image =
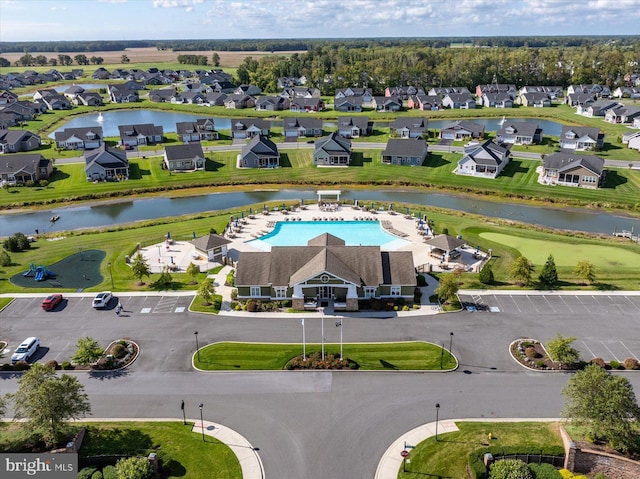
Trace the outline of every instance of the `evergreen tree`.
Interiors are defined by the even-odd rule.
[[[541,287],[552,289],[557,288],[558,284],[558,276],[555,263],[553,256],[550,254],[538,277]]]
[[[90,337],[86,337],[77,339],[76,350],[71,359],[77,364],[85,366],[92,364],[99,360],[104,352],[95,339]]]
[[[494,283],[494,277],[491,265],[489,263],[485,263],[479,273],[479,281],[483,284],[485,284],[490,285]]]

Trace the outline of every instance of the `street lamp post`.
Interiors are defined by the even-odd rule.
[[[321,342],[321,358],[324,362],[325,354],[325,345],[324,324],[324,309],[325,308],[322,307],[318,308],[321,313],[321,337],[322,335]]]
[[[440,369],[444,368],[443,367],[443,363],[444,347],[444,343],[442,343],[441,351],[440,364]]]
[[[438,403],[437,402],[435,406],[436,408],[436,417],[435,436],[435,440],[438,441],[438,428],[439,412],[440,404]]]
[[[343,321],[339,320],[337,321],[336,321],[335,325],[340,328],[340,358],[341,362],[343,358],[343,337],[342,333],[343,331],[342,326],[342,322]]]
[[[449,351],[450,361],[452,358],[452,342],[454,334],[453,332],[450,332],[450,344]]]
[[[110,277],[111,282],[112,290],[114,289],[114,284],[112,272],[112,263],[110,262],[108,262],[108,265],[107,265],[109,269]]]
[[[203,414],[203,403],[200,403],[199,405],[201,420],[201,425],[202,439],[204,443],[205,441],[204,429]]]
[[[302,331],[303,351],[303,361],[306,361],[306,349],[305,330],[305,322],[303,317],[302,319],[301,317],[300,322],[302,326]]]
[[[196,331],[194,332],[196,343],[196,351],[198,362],[200,362],[199,348],[198,339],[198,331]]]

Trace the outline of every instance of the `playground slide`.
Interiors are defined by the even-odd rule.
[[[35,273],[36,270],[34,265],[32,264],[31,263],[29,270],[28,270],[24,273],[23,274],[24,277],[26,277],[30,276]]]
[[[45,272],[43,268],[42,267],[38,267],[36,270],[35,277],[34,279],[37,281],[43,281],[45,278]]]

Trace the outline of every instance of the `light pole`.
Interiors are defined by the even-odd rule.
[[[196,331],[194,332],[196,343],[196,349],[197,359],[199,363],[200,361],[199,349],[198,338],[198,331]]]
[[[450,361],[452,358],[452,342],[454,334],[453,332],[450,332],[450,344],[449,351]]]
[[[440,404],[438,403],[437,402],[435,406],[436,408],[436,419],[435,436],[435,440],[438,441],[438,426],[439,412]]]
[[[202,439],[204,443],[205,441],[204,429],[203,416],[203,403],[200,403],[199,406],[201,419],[201,423]]]
[[[324,362],[325,354],[325,348],[324,321],[324,309],[325,308],[321,307],[317,309],[321,312],[321,337],[322,335],[321,342],[321,358]]]
[[[303,351],[303,361],[306,361],[306,350],[305,331],[305,323],[304,318],[302,318],[300,319],[300,323],[302,326],[302,331]]]
[[[343,321],[340,320],[336,321],[335,325],[340,328],[340,360],[344,359],[343,358],[343,349],[342,322]]]
[[[112,272],[112,263],[110,262],[109,261],[107,267],[108,265],[110,275],[112,290],[114,289],[114,284]]]
[[[444,347],[444,343],[442,343],[441,351],[440,364],[440,369],[444,368],[443,367],[443,363]]]
[[[185,404],[183,399],[181,402],[181,408],[183,416],[183,424],[186,425],[186,421]]]

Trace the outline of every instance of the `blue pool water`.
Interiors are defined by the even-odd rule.
[[[255,240],[248,242],[261,249],[265,249],[265,243],[270,246],[306,246],[309,240],[324,233],[329,233],[344,240],[347,246],[380,246],[386,249],[396,249],[411,242],[385,232],[377,221],[308,221],[284,222],[278,221],[273,231]]]

